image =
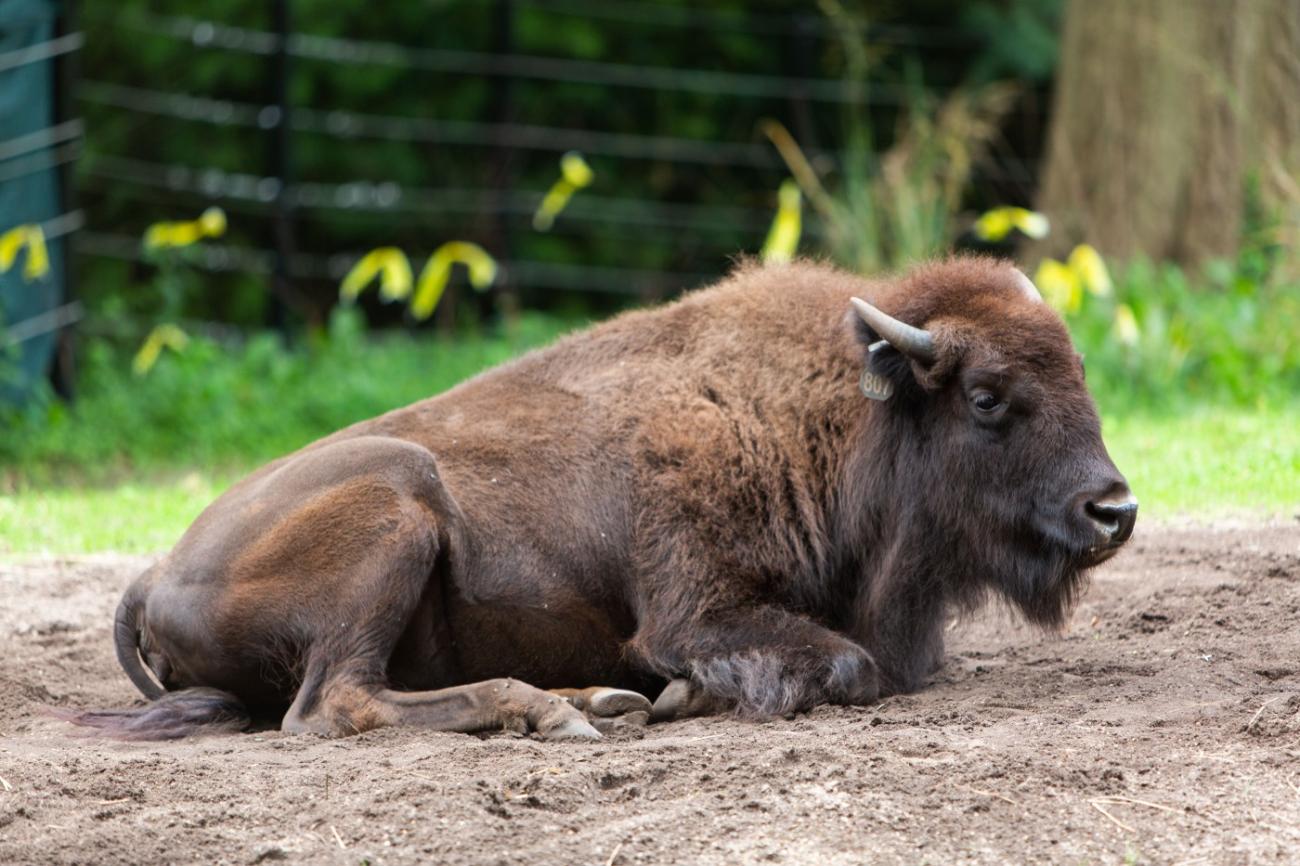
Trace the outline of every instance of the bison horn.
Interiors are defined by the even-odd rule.
[[[1030,299],[1037,302],[1043,302],[1041,294],[1030,278],[1017,268],[1012,268],[1013,278],[1017,283],[1023,293]]]
[[[854,296],[851,301],[860,318],[875,331],[879,336],[905,355],[923,363],[931,363],[937,358],[932,335],[928,331],[904,323],[884,313],[870,304]]]

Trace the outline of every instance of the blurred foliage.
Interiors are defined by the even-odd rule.
[[[842,155],[840,176],[829,187],[789,131],[775,121],[766,121],[761,127],[782,156],[822,224],[824,249],[837,263],[863,274],[874,274],[919,262],[951,249],[959,211],[971,176],[1015,97],[1015,87],[993,83],[970,90],[957,90],[938,103],[918,91],[907,112],[900,116],[891,147],[883,149],[865,115],[849,129],[849,143]]]
[[[1111,293],[1081,295],[1078,309],[1065,315],[1079,350],[1084,354],[1089,385],[1105,411],[1184,410],[1216,406],[1224,410],[1300,404],[1300,341],[1295,340],[1295,326],[1300,320],[1300,286],[1256,278],[1254,262],[1211,264],[1200,279],[1193,279],[1174,265],[1137,261],[1115,277]]]
[[[377,337],[367,334],[359,311],[341,306],[334,311],[328,327],[312,335],[307,344],[290,351],[275,334],[263,333],[236,344],[191,332],[183,351],[155,356],[147,376],[133,375],[130,355],[108,340],[92,340],[86,348],[79,399],[70,405],[49,396],[22,409],[0,406],[0,467],[10,466],[7,486],[64,479],[99,482],[130,472],[179,466],[244,466],[279,456],[340,428],[441,391],[528,348],[547,342],[579,322],[537,314],[523,314],[499,335],[469,333],[436,342],[398,333]]]
[[[1049,81],[1055,69],[1059,45],[1058,41],[1062,3],[1058,0],[977,0],[962,4],[959,19],[961,29],[970,33],[987,47],[972,63],[969,74],[975,81],[986,81],[1008,78],[1038,83]]]
[[[321,256],[395,246],[421,256],[451,236],[474,241],[499,258],[689,273],[720,273],[734,253],[760,249],[782,166],[710,165],[586,154],[596,181],[588,191],[596,215],[561,217],[549,233],[533,232],[527,208],[504,213],[457,204],[461,192],[513,190],[542,197],[554,179],[556,151],[510,147],[508,141],[475,143],[384,141],[339,130],[294,133],[295,174],[300,181],[330,183],[364,181],[449,191],[438,211],[367,212],[361,209],[301,208],[296,215],[299,249]],[[1049,75],[1060,0],[931,0],[902,4],[892,0],[849,0],[834,4],[849,20],[866,22],[861,50],[849,48],[838,25],[817,17],[817,5],[776,0],[717,0],[704,6],[691,0],[515,0],[511,49],[521,55],[772,76],[841,79],[854,74],[882,87],[909,86],[919,94],[1013,75],[1040,87]],[[762,143],[755,127],[765,117],[784,123],[810,153],[889,147],[903,107],[889,99],[874,103],[866,118],[849,117],[833,103],[468,75],[298,58],[292,63],[292,102],[302,108],[457,122],[507,122],[609,133],[651,134],[703,142]],[[130,23],[150,15],[182,16],[256,29],[271,29],[271,4],[244,0],[92,0],[81,6],[88,37],[80,62],[84,80],[257,104],[273,101],[268,58],[161,35]],[[205,196],[139,187],[113,179],[113,156],[259,175],[270,173],[270,134],[256,127],[225,126],[134,112],[87,99],[81,106],[87,125],[86,155],[79,166],[82,198],[92,228],[138,237],[146,224],[212,203]],[[422,49],[491,52],[499,41],[495,0],[431,0],[402,4],[362,5],[293,0],[293,27],[310,35],[397,43]],[[155,301],[138,265],[84,258],[78,286],[93,312],[150,317]],[[187,317],[256,327],[268,319],[265,278],[227,273],[215,275],[208,290],[187,300]],[[229,240],[233,246],[271,248],[274,235],[268,204],[232,201]],[[746,209],[753,220],[687,215],[679,225],[599,218],[645,204]],[[523,288],[524,307],[565,303],[566,285]],[[879,165],[854,154],[837,188],[856,189]],[[300,286],[321,312],[334,301],[334,284],[324,280]],[[614,296],[585,293],[581,301],[595,314],[623,303]],[[367,312],[385,322],[397,317],[371,300]],[[879,133],[867,141],[859,133],[863,121]]]

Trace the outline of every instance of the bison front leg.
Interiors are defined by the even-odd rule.
[[[875,701],[879,692],[877,667],[869,654],[861,645],[802,616],[769,605],[752,608],[705,613],[683,623],[659,623],[657,627],[643,628],[633,642],[633,648],[654,672],[674,678],[654,705],[652,721],[715,713],[735,708],[747,714],[778,715],[807,709],[822,703],[859,705]]]
[[[397,691],[362,682],[343,680],[328,690],[319,712],[302,715],[291,711],[282,724],[286,730],[338,735],[388,725],[416,726],[433,730],[470,733],[506,730],[522,733],[535,732],[548,739],[581,739],[598,738],[599,734],[574,707],[562,698],[524,683],[508,679],[497,679],[430,691]]]

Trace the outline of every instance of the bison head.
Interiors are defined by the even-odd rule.
[[[1089,569],[1111,557],[1131,536],[1138,504],[1103,444],[1097,412],[1085,385],[1083,364],[1061,319],[1044,303],[1031,282],[1013,266],[992,260],[964,259],[924,267],[875,296],[876,305],[854,298],[856,335],[867,356],[863,392],[875,397],[892,453],[893,483],[913,499],[902,507],[922,546],[942,550],[940,574],[958,596],[973,599],[992,587],[1042,625],[1062,624]]]

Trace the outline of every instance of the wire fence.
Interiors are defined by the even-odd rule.
[[[660,259],[678,266],[642,267],[611,261],[538,258],[517,253],[515,242],[546,190],[518,188],[509,164],[514,154],[579,152],[648,172],[663,164],[686,166],[707,183],[713,171],[737,171],[762,180],[761,190],[774,190],[785,169],[775,150],[762,141],[687,137],[644,128],[598,128],[587,122],[530,123],[513,119],[496,98],[487,116],[474,119],[441,117],[433,94],[421,115],[370,112],[353,105],[297,104],[291,96],[295,64],[323,64],[345,76],[354,67],[382,67],[402,76],[431,75],[490,81],[505,93],[522,83],[709,98],[731,106],[785,106],[792,118],[857,103],[896,108],[916,95],[908,86],[876,83],[864,89],[844,80],[797,74],[654,66],[640,63],[551,56],[515,51],[509,28],[520,9],[566,21],[648,28],[674,37],[702,30],[762,36],[806,48],[839,38],[834,25],[810,13],[752,13],[624,0],[491,0],[498,22],[484,44],[467,50],[413,46],[397,40],[348,39],[297,30],[290,23],[290,0],[273,0],[270,29],[189,17],[86,9],[85,29],[0,56],[0,69],[57,58],[96,44],[97,35],[112,32],[174,43],[233,66],[260,57],[272,79],[267,100],[231,99],[218,92],[182,92],[163,83],[109,80],[104,67],[75,83],[76,105],[89,112],[112,112],[162,125],[163,134],[175,124],[246,131],[268,144],[271,158],[239,172],[208,163],[200,150],[186,163],[115,152],[77,115],[20,138],[0,142],[0,181],[75,163],[82,192],[132,202],[161,219],[187,213],[198,203],[215,203],[264,226],[264,244],[209,243],[192,259],[199,268],[268,280],[281,306],[292,296],[288,283],[335,283],[362,254],[372,231],[358,232],[353,243],[338,223],[435,218],[488,235],[484,243],[501,262],[504,290],[527,288],[633,295],[664,295],[705,282],[726,268],[730,256],[758,250],[773,213],[766,195],[730,201],[659,201],[583,190],[566,209],[555,235],[585,241],[611,237],[666,251]],[[492,185],[422,185],[405,180],[364,178],[322,180],[297,177],[294,149],[311,136],[365,147],[474,148],[503,165]],[[77,256],[139,261],[139,239],[96,221],[92,206],[87,225],[66,223]],[[942,28],[922,30],[870,26],[873,43],[899,46],[956,45],[970,37]],[[345,251],[307,250],[300,228],[314,220],[329,220]],[[996,168],[1017,183],[1032,183],[1032,170],[1012,153],[1001,153]],[[845,155],[810,143],[808,155],[821,166],[834,166]]]

